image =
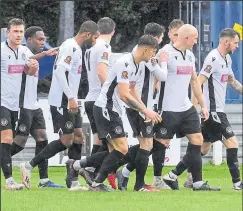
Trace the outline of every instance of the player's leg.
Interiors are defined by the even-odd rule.
[[[165,142],[165,140],[161,140],[161,142],[154,139],[153,142],[152,156],[154,173],[154,181],[153,186],[159,189],[170,189],[161,178],[162,174],[162,170],[164,166],[164,164],[166,149],[168,148],[169,144],[169,142]]]
[[[224,138],[223,142],[227,149],[226,150],[227,163],[232,180],[234,190],[241,190],[243,189],[243,185],[241,180],[240,177],[240,173],[238,159],[238,142],[235,136],[231,126],[229,122],[225,113],[218,113],[218,115],[221,121],[221,131]]]
[[[201,155],[202,157],[207,154],[210,149],[212,145],[212,143],[211,142],[204,139],[203,145],[201,147]],[[193,183],[191,171],[191,170],[190,166],[188,169],[187,178],[183,186],[186,188],[191,188],[193,187]],[[190,145],[190,143],[187,144]],[[188,148],[187,149],[188,151]]]
[[[19,190],[23,189],[24,186],[15,182],[12,176],[12,167],[11,150],[11,146],[13,142],[13,138],[15,131],[15,123],[16,125],[18,115],[17,112],[13,112],[2,106],[0,107],[1,123],[0,129],[1,133],[1,166],[6,182],[5,190]]]
[[[180,115],[181,122],[179,131],[183,134],[186,134],[186,136],[189,140],[190,144],[189,145],[186,153],[176,167],[164,177],[164,181],[173,189],[179,189],[177,179],[179,175],[181,175],[189,166],[191,169],[193,181],[193,190],[198,191],[204,191],[208,190],[213,191],[219,191],[219,188],[214,188],[203,182],[202,177],[202,164],[201,151],[201,147],[203,143],[203,138],[200,127],[200,123],[199,118],[196,111],[194,107],[192,107],[184,113],[183,111]]]
[[[34,115],[32,116],[34,116],[31,128],[30,133],[35,140],[36,141],[35,156],[37,156],[48,144],[48,138],[46,132],[46,127],[45,120],[44,118],[42,109],[38,108],[40,109],[33,110],[32,112]],[[38,165],[39,175],[40,181],[38,187],[43,188],[64,188],[65,186],[57,184],[49,180],[48,173],[48,160],[45,160],[39,164]]]
[[[87,101],[89,102],[85,102],[85,111],[88,117],[90,124],[93,136],[93,146],[92,148],[91,155],[97,152],[102,144],[102,142],[99,138],[97,133],[97,129],[95,123],[95,121],[93,115],[93,111],[94,101]]]
[[[16,136],[14,137],[14,141],[11,148],[11,156],[12,156],[18,153],[24,149],[26,143],[29,136],[31,127],[33,120],[34,117],[32,111],[28,109],[21,108],[19,112],[19,117],[17,126],[16,131]]]
[[[69,113],[67,109],[63,108],[59,108],[51,106],[51,111],[54,129],[54,133],[59,133],[59,139],[51,142],[36,156],[30,161],[25,163],[20,164],[20,169],[22,176],[22,181],[28,189],[29,187],[30,189],[30,178],[31,170],[36,166],[46,160],[52,157],[59,152],[63,151],[70,147],[72,144],[74,128],[75,120],[75,116]]]

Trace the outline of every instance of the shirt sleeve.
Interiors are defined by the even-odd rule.
[[[129,65],[126,63],[122,63],[118,62],[114,64],[113,69],[114,67],[116,71],[117,69],[117,83],[125,83],[129,84],[129,74],[130,70],[129,69]]]
[[[111,49],[110,45],[106,44],[100,49],[100,51],[98,53],[98,58],[97,63],[103,63],[107,65],[109,65],[109,59],[111,55]]]
[[[208,55],[204,61],[203,67],[202,68],[200,72],[200,74],[201,74],[207,77],[208,78],[210,77],[214,70],[215,62],[215,57],[214,57],[210,55]]]
[[[56,58],[56,62],[57,61],[55,65],[56,65],[57,68],[59,65],[66,68],[69,72],[71,70],[73,62],[74,59],[75,61],[75,57],[74,53],[77,51],[75,47],[70,45],[71,46],[65,45],[67,46],[64,46],[60,48],[59,49],[58,56],[57,54],[58,58]]]

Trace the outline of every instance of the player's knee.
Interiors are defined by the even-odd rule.
[[[201,133],[199,133],[191,135],[188,137],[191,144],[196,145],[202,146],[203,144],[203,137]]]
[[[209,142],[204,142],[202,146],[201,147],[201,154],[202,156],[207,154],[209,151],[211,147],[211,143]]]
[[[128,146],[126,141],[122,140],[118,140],[120,141],[114,141],[115,145],[114,143],[114,149],[121,152],[121,153],[125,155],[126,153],[127,155],[128,150]]]
[[[3,143],[12,144],[13,142],[13,135],[12,130],[5,130],[1,131],[1,143]]]
[[[229,138],[224,141],[224,145],[225,145],[227,149],[234,148],[238,148],[238,142],[235,136],[234,136],[230,138]]]
[[[17,135],[14,139],[15,144],[17,144],[17,145],[22,147],[23,148],[24,148],[28,139],[28,136],[23,136]]]
[[[32,135],[36,141],[37,142],[42,142],[48,140],[47,136],[46,131],[45,129],[39,129],[34,132],[34,136]]]
[[[150,138],[144,138],[140,143],[140,148],[142,149],[146,149],[144,150],[150,151],[152,149],[153,145],[153,140]]]
[[[68,148],[70,148],[73,142],[73,137],[75,137],[71,134],[67,134],[69,135],[64,135],[61,137],[61,141],[63,144],[64,145]]]

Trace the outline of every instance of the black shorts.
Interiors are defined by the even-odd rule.
[[[69,113],[68,109],[66,108],[59,108],[54,106],[50,106],[53,124],[54,129],[54,133],[58,133],[60,135],[68,134],[72,134],[73,133],[75,128],[82,128],[82,118],[80,112],[80,110],[78,110],[78,112],[74,114]]]
[[[0,131],[7,130],[11,129],[13,131],[13,135],[15,135],[16,128],[18,119],[18,111],[12,111],[5,107],[1,106],[0,108],[1,124],[0,124],[1,126]]]
[[[155,138],[162,139],[171,139],[173,138],[176,133],[178,139],[179,138],[188,134],[192,134],[199,133],[201,132],[200,125],[200,120],[196,110],[193,105],[191,108],[186,111],[182,112],[163,111],[162,114],[162,122],[154,126]]]
[[[85,105],[85,111],[88,117],[90,123],[91,129],[93,134],[96,134],[97,132],[97,128],[95,122],[95,120],[93,114],[93,108],[95,101],[86,101],[84,107]]]
[[[234,133],[225,113],[221,112],[217,112],[218,118],[219,118],[221,123],[214,121],[213,116],[210,112],[209,120],[205,121],[202,120],[201,127],[202,133],[204,140],[204,142],[211,142],[211,143],[215,142],[219,140],[221,141],[224,139],[222,138],[228,139],[234,136]]]
[[[153,126],[152,121],[148,122],[144,122],[145,120],[138,112],[130,108],[126,108],[126,111],[128,119],[134,134],[134,138],[135,137],[152,138],[153,136]]]
[[[93,109],[93,113],[97,128],[98,135],[99,139],[103,139],[110,138],[112,139],[125,137],[125,133],[124,131],[122,119],[120,118],[119,114],[111,110],[104,108],[99,107],[94,105]]]
[[[41,108],[34,110],[27,109],[23,108],[21,108],[20,111],[16,133],[17,135],[28,136],[31,132],[32,131],[36,129],[46,129],[45,121],[42,110]]]

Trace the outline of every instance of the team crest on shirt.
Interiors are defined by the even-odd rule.
[[[229,134],[232,134],[233,132],[232,128],[229,126],[226,128],[226,132]]]
[[[121,126],[117,126],[116,128],[115,126],[115,133],[117,134],[121,134],[122,132],[122,127]]]
[[[151,58],[151,62],[152,66],[155,66],[157,64],[157,60],[155,58]]]
[[[67,62],[65,63],[70,64],[72,59],[71,56],[67,56],[65,60],[64,58],[64,62]]]
[[[147,126],[146,128],[146,132],[147,134],[151,134],[152,130],[152,126]]]
[[[210,73],[212,68],[212,66],[211,65],[207,65],[205,69],[204,70],[205,72]]]
[[[26,60],[26,56],[23,52],[22,54],[22,59],[25,60]]]
[[[162,128],[161,127],[160,132],[162,135],[166,135],[167,133],[167,129],[166,128]]]
[[[128,72],[127,71],[123,71],[121,77],[121,78],[125,79],[128,79]]]
[[[105,60],[108,60],[108,53],[106,52],[104,52],[101,58]]]
[[[68,129],[72,129],[73,127],[73,123],[71,121],[67,121],[65,124],[65,127]]]
[[[21,124],[19,127],[19,131],[22,132],[26,132],[27,128],[24,124]]]
[[[8,124],[8,120],[6,118],[2,118],[1,120],[1,124],[2,126],[6,126]]]

